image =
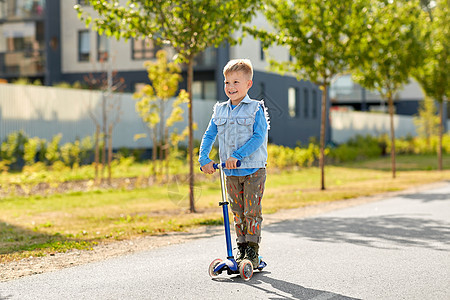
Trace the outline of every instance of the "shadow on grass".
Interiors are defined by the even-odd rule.
[[[267,294],[267,299],[318,299],[352,300],[360,299],[358,298],[354,298],[322,290],[307,288],[295,283],[277,279],[269,276],[272,273],[265,271],[260,272],[255,272],[249,282],[245,282],[238,276],[227,278],[214,278],[213,280],[227,283],[236,283],[234,282],[244,283]],[[271,288],[267,288],[261,283],[268,284],[272,287]]]
[[[28,252],[30,255],[37,256],[42,256],[54,252],[64,252],[70,249],[88,249],[93,245],[93,241],[89,241],[66,237],[58,233],[54,234],[48,234],[20,227],[16,226],[0,221],[0,255],[11,256],[21,256],[24,252]],[[0,258],[0,262],[6,258]]]

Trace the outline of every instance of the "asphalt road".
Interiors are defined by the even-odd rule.
[[[229,276],[224,274],[215,279],[210,278],[207,271],[210,262],[216,258],[224,258],[226,254],[224,236],[218,236],[195,240],[190,242],[58,271],[0,283],[0,299],[207,299],[312,299],[316,300],[341,299],[450,299],[450,181],[446,186],[413,194],[409,194],[335,211],[309,218],[286,221],[266,226],[263,231],[263,240],[260,251],[268,265],[262,272],[256,271],[250,282],[245,282],[237,275]]]

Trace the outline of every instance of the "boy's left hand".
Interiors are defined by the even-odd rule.
[[[229,157],[225,163],[226,168],[229,169],[235,169],[237,168],[236,164],[238,160],[239,159],[233,158],[235,157],[230,157],[230,159]]]

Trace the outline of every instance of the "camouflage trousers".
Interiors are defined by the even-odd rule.
[[[254,173],[246,176],[227,176],[227,184],[228,199],[231,204],[231,209],[234,216],[234,225],[238,243],[252,242],[259,243],[261,238],[262,212],[261,200],[263,196],[266,177],[266,168],[262,168]]]

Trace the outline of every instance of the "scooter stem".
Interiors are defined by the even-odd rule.
[[[228,209],[227,194],[225,178],[225,174],[224,174],[222,166],[219,167],[220,173],[221,184],[222,198],[222,202],[219,204],[222,206],[223,212],[224,221],[225,233],[227,247],[227,251],[228,259],[233,258],[232,249],[231,236],[230,231],[229,218]]]

